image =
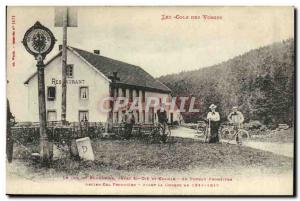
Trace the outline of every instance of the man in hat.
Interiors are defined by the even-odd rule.
[[[209,108],[210,108],[211,111],[207,114],[207,119],[209,122],[210,135],[208,137],[208,142],[211,143],[215,143],[219,142],[218,129],[219,131],[220,121],[220,116],[218,112],[216,112],[217,105],[211,104]]]
[[[241,125],[244,121],[244,117],[242,113],[239,110],[238,112],[238,108],[239,107],[235,106],[232,108],[232,112],[228,115],[228,119],[229,121],[234,127],[235,132],[237,132]],[[239,145],[241,142],[239,140],[239,138],[237,134],[236,137],[236,141]]]

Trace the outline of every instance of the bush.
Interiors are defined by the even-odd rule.
[[[192,129],[197,129],[197,124],[195,123],[182,123],[181,126]]]
[[[262,130],[266,130],[267,128],[266,126],[259,121],[257,120],[253,120],[255,121],[251,121],[248,123],[244,123],[244,128],[248,130],[258,130],[256,129]]]

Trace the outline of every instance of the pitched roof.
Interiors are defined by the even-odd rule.
[[[51,58],[45,65],[46,68],[47,66],[47,65],[53,61],[53,60],[62,55],[62,51],[59,51],[56,55]],[[31,79],[36,75],[37,75],[37,71],[33,73],[24,83],[24,84],[28,84]]]
[[[74,50],[87,61],[101,72],[107,77],[112,76],[113,72],[117,72],[117,74],[121,81],[116,81],[117,83],[130,85],[135,86],[139,86],[152,89],[156,89],[167,92],[170,92],[170,89],[159,81],[154,78],[140,67],[123,62],[92,53],[87,51],[72,47],[73,51]]]
[[[113,75],[113,72],[117,72],[117,76],[121,79],[115,82],[119,85],[128,85],[134,87],[139,87],[147,89],[147,90],[163,92],[168,93],[172,91],[165,85],[159,81],[154,78],[140,67],[106,57],[92,53],[87,51],[72,47],[69,47],[69,49],[74,51],[80,55],[83,59],[93,66],[108,78],[108,77]],[[33,74],[25,83],[27,83],[34,76]]]

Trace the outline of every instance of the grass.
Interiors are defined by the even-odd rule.
[[[174,144],[148,144],[145,142],[134,140],[127,141],[123,140],[96,140],[92,142],[93,149],[95,156],[95,161],[91,162],[71,159],[67,158],[53,161],[50,169],[56,173],[77,174],[84,172],[95,171],[105,171],[114,170],[133,171],[162,170],[186,170],[194,168],[217,168],[221,169],[240,168],[256,168],[269,169],[273,171],[291,170],[293,163],[292,159],[287,157],[277,155],[267,152],[246,147],[226,144],[208,144],[187,139],[177,138]],[[22,159],[25,165],[34,169],[34,172],[38,172],[43,169],[31,161]],[[18,153],[22,152],[20,147],[15,150],[15,157],[18,157]]]
[[[286,130],[275,131],[267,133],[269,134],[264,135],[260,135],[252,136],[251,140],[256,141],[266,142],[279,143],[294,143],[294,128],[290,128]]]

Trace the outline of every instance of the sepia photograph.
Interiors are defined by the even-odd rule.
[[[295,122],[296,112],[295,37],[295,8],[290,6],[76,6],[7,6],[6,12],[6,195],[56,195],[171,196],[295,196]]]

